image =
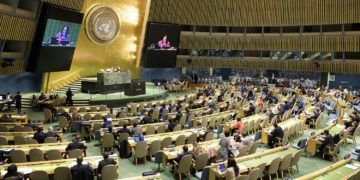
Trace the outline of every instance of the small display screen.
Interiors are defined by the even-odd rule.
[[[52,19],[48,19],[47,22],[45,33],[42,43],[43,46],[49,46],[68,47],[76,47],[76,45],[78,38],[80,30],[81,24]]]

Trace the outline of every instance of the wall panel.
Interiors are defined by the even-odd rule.
[[[32,41],[34,35],[35,25],[36,27],[35,21],[30,19],[13,16],[8,15],[4,14],[0,14],[0,39],[7,40],[29,41]]]
[[[359,0],[153,0],[149,17],[150,21],[196,25],[238,26],[290,26],[309,25],[332,24],[351,23],[360,22],[360,12],[358,11],[360,4]]]
[[[360,52],[360,37],[355,36],[351,37],[330,36],[322,37],[281,37],[266,37],[268,36],[260,37],[237,37],[215,36],[201,36],[185,35],[181,35],[180,46],[178,46],[182,49],[220,49],[243,50],[254,50],[275,51],[279,50],[288,51],[314,51],[337,52]]]
[[[57,5],[59,6],[68,8],[73,9],[80,11],[81,11],[85,0],[42,0],[40,1],[46,2]]]
[[[323,72],[332,72],[341,73],[360,74],[360,64],[355,60],[351,61],[351,60],[344,62],[339,60],[331,61],[324,61],[318,62],[319,66],[317,67],[314,62],[308,61],[276,61],[267,59],[251,58],[239,59],[241,58],[227,58],[201,57],[193,58],[191,63],[188,63],[189,56],[178,56],[177,67],[206,67],[229,68],[257,69],[285,70],[298,71]]]

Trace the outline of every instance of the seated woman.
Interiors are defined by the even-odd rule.
[[[312,123],[316,123],[315,122],[319,116],[321,112],[319,108],[315,108],[314,110],[314,114],[306,119],[306,120],[305,124],[308,125]]]
[[[194,158],[195,158],[204,153],[206,153],[205,149],[203,147],[199,146],[197,142],[194,142],[193,145],[193,154]]]
[[[346,129],[348,132],[349,130],[349,134],[347,135],[352,136],[353,136],[357,127],[358,127],[358,123],[355,121],[353,122],[352,122],[351,126]]]

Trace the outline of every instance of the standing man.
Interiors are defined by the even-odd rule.
[[[15,102],[15,106],[18,112],[18,115],[21,111],[21,107],[22,107],[21,103],[22,95],[21,97],[20,92],[17,92],[17,93],[14,98]]]
[[[66,105],[68,106],[72,106],[73,104],[72,95],[73,97],[73,91],[72,93],[71,88],[68,88],[67,92],[66,93],[66,98],[67,96],[66,101]]]

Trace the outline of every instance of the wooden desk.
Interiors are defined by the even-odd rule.
[[[171,148],[165,148],[162,150],[163,154],[163,158],[162,159],[163,163],[162,164],[164,168],[169,160],[173,160],[177,158],[177,155],[183,151],[183,144],[182,146],[178,146]],[[220,139],[216,139],[212,140],[203,142],[199,142],[198,145],[199,147],[203,147],[206,152],[208,152],[209,156],[211,156],[216,152],[217,152],[220,147],[219,144]],[[193,145],[191,144],[187,144],[189,151],[193,151]],[[208,151],[214,151],[210,153]],[[215,155],[217,154],[215,153]],[[208,157],[210,158],[212,157]]]
[[[250,116],[243,118],[242,118],[241,122],[243,123],[248,122],[246,123],[254,122],[254,123],[259,120],[261,121],[262,120],[268,116],[265,114],[255,114],[257,115]],[[227,129],[231,129],[233,125],[234,124],[238,121],[236,120],[235,120],[225,123],[225,128],[224,126],[225,131]]]
[[[324,180],[346,180],[360,172],[360,163],[355,161],[353,163],[351,159],[352,158],[348,158],[337,162],[331,165],[319,170],[296,179],[297,180]],[[347,168],[349,162],[351,166],[358,167],[355,169]]]
[[[0,122],[0,125],[7,126],[5,125],[13,124],[24,125],[28,124],[29,118],[27,114],[21,115],[17,114],[5,113],[0,113],[0,117],[1,117],[6,114],[10,114],[11,118],[12,118],[13,122]]]
[[[331,124],[325,128],[317,131],[313,137],[309,137],[307,146],[306,150],[307,154],[311,155],[315,155],[315,154],[317,150],[318,145],[322,143],[317,139],[325,130],[329,130],[329,133],[333,136],[340,133],[345,130],[345,126],[337,124]]]
[[[42,170],[46,171],[49,175],[54,174],[54,170],[58,167],[67,167],[71,168],[72,166],[76,165],[76,158],[72,158],[70,159],[63,159],[59,160],[43,161],[34,162],[20,163],[16,163],[16,164],[18,168],[18,172],[21,172],[26,175],[31,173],[33,171]],[[93,156],[91,157],[84,157],[83,159],[83,163],[90,163],[90,164],[93,169],[97,169],[99,161],[103,160],[103,156]],[[1,177],[6,173],[6,169],[11,164],[7,164],[0,166]],[[118,167],[119,166],[119,162],[118,157],[117,155],[112,155],[108,158],[113,158],[117,163]]]
[[[54,103],[56,101],[54,100],[38,100],[36,103],[39,105],[50,105]]]
[[[60,143],[53,143],[39,144],[35,144],[17,145],[8,145],[0,146],[0,149],[3,150],[12,150],[10,149],[18,150],[22,150],[27,154],[25,155],[29,155],[29,151],[32,149],[39,149],[43,151],[45,153],[50,150],[58,150],[62,153],[65,153],[65,150],[68,145],[71,142],[64,142]],[[83,143],[85,143],[84,141]]]
[[[203,132],[205,131],[201,129],[187,129],[189,130],[185,130],[173,132],[164,133],[151,135],[146,135],[145,134],[144,139],[147,143],[147,144],[151,144],[153,141],[158,140],[162,141],[163,139],[167,137],[171,137],[173,142],[174,141],[175,141],[177,137],[181,135],[185,135],[186,138],[190,136],[191,134],[196,133],[199,135],[202,131]],[[128,141],[130,146],[133,147],[136,145],[135,139],[131,137]]]
[[[154,128],[156,129],[161,126],[166,126],[167,128],[168,123],[162,122],[158,123],[145,124],[137,125],[142,128],[142,132],[145,133],[147,128],[150,126],[156,127]],[[100,133],[101,138],[105,133],[106,130],[107,132],[107,128],[101,128],[99,131]],[[118,130],[124,128],[122,127],[113,127],[113,132],[117,132]],[[131,130],[133,129],[133,126],[131,126],[127,127]]]
[[[157,174],[150,176],[139,176],[127,178],[117,179],[120,180],[162,180],[161,175],[162,174],[158,173]]]
[[[290,128],[291,128],[297,125],[302,123],[303,122],[298,119],[293,118],[289,119],[278,124],[284,131],[286,127],[287,128],[290,130]],[[274,128],[273,126],[269,126],[271,127],[263,128],[262,131],[261,137],[261,141],[263,144],[267,144],[268,142],[268,136]]]
[[[250,169],[259,165],[263,163],[267,163],[267,166],[270,165],[271,161],[276,158],[280,157],[281,158],[285,156],[290,153],[294,155],[299,150],[290,147],[290,145],[286,145],[288,146],[277,147],[277,148],[267,150],[250,155],[245,156],[241,157],[235,159],[239,167],[240,171],[240,173],[244,173],[249,171]],[[210,167],[209,178],[210,180],[214,180],[221,177],[219,173],[218,172],[218,168],[219,164],[222,164],[227,162],[225,162],[221,163],[213,164],[211,168]]]
[[[24,136],[26,138],[32,138],[35,132],[36,131],[33,131],[29,132],[0,132],[0,136],[6,138],[8,142],[9,141],[14,141],[14,137],[17,136]],[[56,131],[60,137],[61,140],[63,136],[63,133],[60,131]]]
[[[194,117],[193,127],[197,127],[198,125],[202,123],[203,119],[204,120],[209,122],[211,119],[216,117],[217,118],[224,118],[222,119],[230,118],[230,116],[233,116],[236,112],[237,114],[238,110],[232,109],[233,110],[229,110],[221,112],[211,114],[198,117],[201,119],[196,119],[198,118]]]
[[[77,111],[81,108],[86,108],[87,112],[88,110],[89,112],[91,107],[96,107],[98,112],[101,106],[105,106],[103,105],[94,105],[92,106],[79,106],[65,107],[60,107],[56,108],[56,110],[63,109],[65,112],[70,113],[70,108],[76,108],[77,110]]]
[[[93,117],[98,114],[99,114],[104,117],[105,116],[109,115],[110,111],[98,111],[96,112],[79,112],[80,117],[81,116],[86,116],[84,115],[88,114],[92,117]],[[117,112],[115,111],[113,111],[113,113],[115,116]]]

